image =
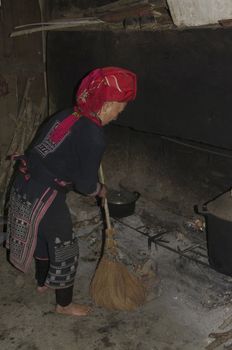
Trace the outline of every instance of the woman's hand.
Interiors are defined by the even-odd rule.
[[[98,197],[103,198],[103,199],[106,198],[107,194],[107,189],[105,185],[101,184],[101,188],[98,194]]]
[[[105,200],[107,195],[107,189],[105,185],[103,184],[101,184],[101,188],[98,194],[98,197],[101,198],[101,205],[103,208],[105,204]]]

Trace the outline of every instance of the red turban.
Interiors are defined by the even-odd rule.
[[[77,107],[84,116],[92,118],[100,111],[104,103],[109,101],[126,102],[133,100],[136,96],[137,86],[137,82],[136,75],[132,72],[128,70],[122,68],[114,67],[107,67],[103,68],[99,68],[94,70],[83,79],[79,88],[77,92]]]
[[[107,67],[103,68],[99,68],[94,70],[83,79],[78,89],[76,96],[77,105],[74,108],[74,112],[89,118],[99,125],[101,125],[101,123],[97,116],[97,114],[101,109],[104,103],[110,101],[123,102],[127,102],[135,99],[137,90],[137,79],[134,73],[126,69],[115,67]],[[51,133],[50,137],[51,141],[57,143],[67,134],[74,123],[79,119],[75,114],[71,114],[61,122],[55,130]]]

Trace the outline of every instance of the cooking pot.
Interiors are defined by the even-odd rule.
[[[139,197],[140,197],[140,193],[136,191],[131,192],[126,190],[116,191],[118,190],[112,190],[112,189],[108,191],[107,197],[109,209],[110,216],[118,218],[126,217],[131,215],[134,213],[135,209],[135,204]]]
[[[217,196],[203,204],[199,210],[198,206],[195,206],[195,211],[196,213],[204,216],[206,224],[206,233],[208,256],[209,263],[211,267],[217,271],[226,275],[232,276],[232,256],[231,252],[232,242],[232,202],[231,191],[227,191]]]

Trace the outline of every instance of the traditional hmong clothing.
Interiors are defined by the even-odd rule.
[[[93,194],[97,189],[98,178],[97,173],[105,146],[103,128],[97,123],[93,123],[90,119],[82,117],[76,117],[76,122],[69,131],[58,143],[51,142],[49,136],[57,125],[58,125],[73,111],[69,110],[56,114],[39,132],[38,136],[20,161],[19,170],[11,190],[8,226],[10,254],[10,261],[19,269],[26,272],[30,265],[33,255],[38,259],[44,260],[49,259],[50,266],[45,284],[54,288],[64,288],[73,284],[78,260],[78,247],[77,238],[73,237],[71,218],[65,201],[66,193],[69,189],[73,189],[84,194]]]
[[[97,195],[100,189],[98,181],[98,170],[105,147],[103,129],[98,114],[105,102],[110,101],[126,102],[134,99],[136,94],[136,77],[134,73],[117,67],[107,67],[100,69],[96,69],[83,79],[77,93],[77,105],[72,109],[58,113],[40,128],[35,139],[23,156],[18,157],[18,170],[11,189],[8,220],[8,240],[7,245],[10,251],[9,260],[23,272],[27,271],[34,255],[36,262],[36,275],[38,286],[46,286],[56,289],[57,303],[64,306],[70,304],[72,297],[72,290],[78,262],[78,242],[72,231],[72,224],[70,214],[65,201],[66,194],[70,189],[88,195]],[[66,293],[62,294],[65,289]]]

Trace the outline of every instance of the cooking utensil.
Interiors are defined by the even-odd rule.
[[[118,191],[112,189],[108,191],[108,203],[110,216],[118,218],[126,217],[134,214],[136,202],[140,196],[140,193],[136,191],[131,192],[126,190],[122,190]]]

